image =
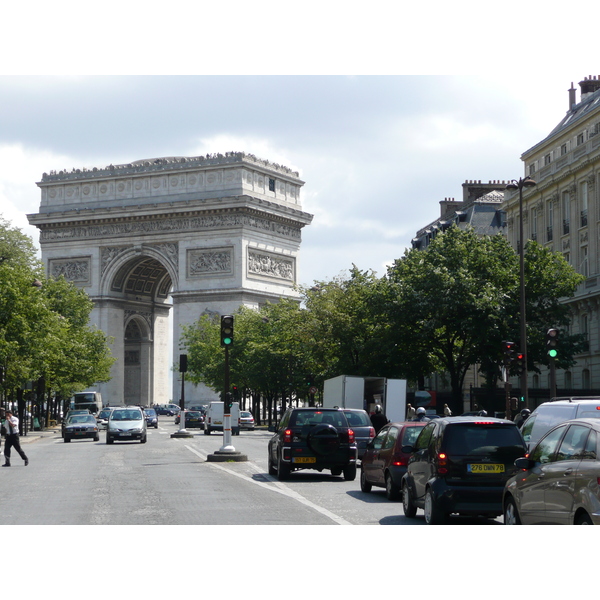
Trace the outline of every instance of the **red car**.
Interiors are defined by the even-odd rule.
[[[370,492],[373,486],[385,488],[387,499],[392,500],[399,500],[401,496],[402,479],[407,469],[407,464],[410,454],[402,454],[402,446],[413,445],[426,422],[420,421],[399,422],[389,423],[383,427],[373,440],[368,443],[365,453],[362,458],[360,482],[362,492]]]

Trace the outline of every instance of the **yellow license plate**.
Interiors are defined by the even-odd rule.
[[[506,470],[504,464],[468,464],[467,467],[468,472],[481,474],[494,473],[502,473]]]
[[[310,463],[316,463],[316,457],[293,457],[293,462],[296,463],[305,463],[303,464]]]

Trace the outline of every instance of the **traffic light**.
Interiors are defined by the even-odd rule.
[[[526,368],[526,359],[525,355],[521,352],[518,352],[515,357],[515,362],[518,376],[519,375],[521,375]]]
[[[179,358],[180,358],[179,371],[183,373],[187,372],[187,358],[188,358],[186,354],[181,354]]]
[[[558,345],[559,329],[552,328],[547,331],[546,338],[546,345],[548,356],[552,359],[556,359],[558,356]]]
[[[515,349],[515,344],[511,341],[503,341],[503,362],[505,367],[509,367],[513,361]]]
[[[234,320],[233,316],[229,315],[222,315],[221,318],[221,345],[225,347],[229,347],[233,345],[233,326]]]
[[[233,402],[232,394],[228,391],[225,395],[225,408],[226,410],[225,414],[230,414]]]

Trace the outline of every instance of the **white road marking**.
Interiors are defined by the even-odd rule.
[[[271,483],[267,483],[255,480],[247,476],[224,467],[218,463],[210,462],[209,465],[224,472],[238,477],[248,482],[259,486],[270,491],[279,493],[292,499],[324,515],[340,525],[353,525],[341,517],[322,507],[312,502],[269,475],[264,475]],[[187,445],[185,447],[205,461],[207,455]]]

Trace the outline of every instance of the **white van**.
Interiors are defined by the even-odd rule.
[[[570,397],[566,398],[556,398],[537,407],[521,427],[521,432],[529,450],[531,450],[546,433],[557,424],[576,418],[600,418],[600,397]]]
[[[208,406],[205,416],[204,425],[204,434],[209,435],[213,431],[223,431],[224,413],[224,402],[211,402]],[[239,435],[240,431],[240,418],[239,403],[234,401],[231,408],[231,427],[232,435]]]

